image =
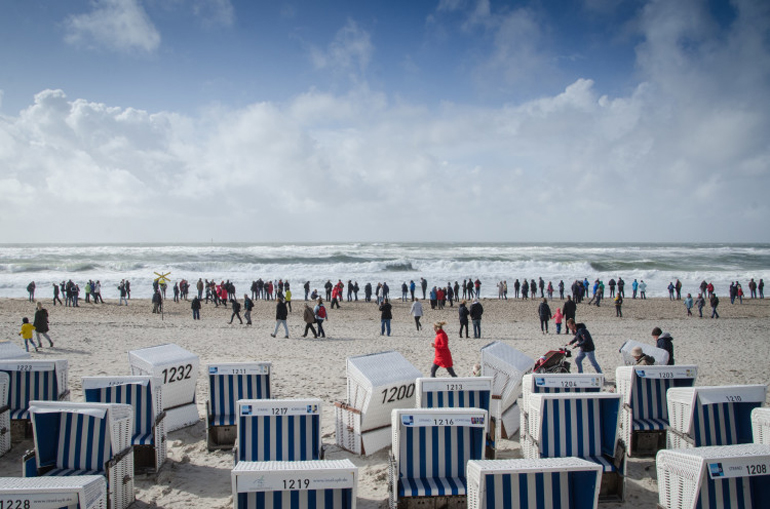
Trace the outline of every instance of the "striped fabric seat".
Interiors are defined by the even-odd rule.
[[[153,409],[152,390],[150,384],[144,385],[137,383],[127,383],[119,385],[115,385],[108,387],[85,389],[85,398],[87,402],[118,403],[131,405],[134,411],[134,427],[132,438],[132,445],[150,445],[154,444],[153,428],[155,420]]]
[[[706,478],[701,486],[700,495],[696,505],[696,509],[722,509],[726,508],[737,509],[753,509],[751,490],[751,477],[740,477],[738,478],[714,479]]]
[[[482,391],[457,391],[459,392],[445,391],[427,392],[424,397],[426,402],[426,408],[450,407],[453,408],[481,408],[489,411],[491,395],[491,391]]]
[[[49,471],[44,475],[49,476],[63,476],[67,477],[71,476],[92,475],[104,475],[104,471],[92,470],[79,470],[59,468],[55,468]]]
[[[28,407],[31,400],[50,401],[56,401],[59,395],[57,379],[55,369],[45,371],[6,371],[9,375],[10,379],[9,388],[9,406],[11,410],[11,419],[18,420],[24,420],[29,419]]]
[[[105,465],[112,456],[111,440],[106,418],[100,418],[82,414],[64,412],[60,414],[59,433],[59,446],[57,450],[56,469],[80,471],[87,471],[93,473],[105,473]],[[84,475],[59,473],[55,475]]]
[[[253,508],[263,508],[268,507],[298,509],[350,509],[354,508],[353,489],[347,489],[340,490],[334,489],[325,489],[323,490],[291,491],[279,491],[238,493],[238,507]]]
[[[209,378],[209,389],[211,410],[210,424],[216,426],[234,426],[237,421],[237,401],[243,399],[267,399],[271,397],[270,392],[269,375],[246,374],[242,375],[233,375],[211,374]]]
[[[501,507],[509,508],[518,507],[530,509],[572,508],[571,499],[570,472],[534,472],[528,473],[487,475],[485,479],[486,485],[486,504],[480,509],[497,509]]]
[[[632,425],[634,430],[665,430],[669,423],[666,396],[666,391],[675,386],[675,379],[644,378],[639,376],[635,376],[632,388],[631,403],[633,418]]]
[[[651,418],[649,419],[634,419],[632,425],[633,423],[633,431],[651,431],[666,430],[669,423],[666,419]]]
[[[238,424],[239,443],[238,452],[238,461],[295,461],[316,460],[320,459],[321,439],[321,419],[319,414],[313,415],[255,416],[240,416]]]
[[[432,427],[405,427],[401,432],[398,488],[400,497],[464,495],[466,491],[465,465],[469,459],[481,459],[484,442],[484,429],[461,426],[434,426]]]

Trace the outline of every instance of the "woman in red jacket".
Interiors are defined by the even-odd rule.
[[[440,367],[444,367],[453,378],[457,376],[453,369],[453,363],[451,353],[448,346],[448,338],[446,332],[442,329],[446,322],[437,322],[433,324],[436,336],[431,346],[435,348],[435,355],[431,371],[431,377],[435,377],[437,369]]]

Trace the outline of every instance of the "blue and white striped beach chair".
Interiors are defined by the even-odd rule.
[[[465,501],[466,489],[466,465],[469,460],[483,459],[485,438],[488,422],[488,412],[480,409],[437,408],[433,409],[401,409],[392,411],[392,445],[389,468],[389,500],[391,509],[416,505],[423,507],[431,503],[439,507],[450,504],[456,505]]]
[[[0,498],[3,504],[3,508],[14,508],[43,509],[47,508],[64,509],[107,509],[107,487],[105,477],[100,475],[88,476],[16,478],[0,478]]]
[[[659,500],[658,509],[758,509],[770,507],[770,446],[757,444],[743,444],[728,446],[712,446],[673,450],[662,450],[657,454],[656,461]]]
[[[673,449],[708,446],[744,444],[753,442],[751,423],[751,411],[764,405],[767,389],[766,385],[735,385],[668,389],[667,395],[668,410],[670,423],[667,435],[667,448]]]
[[[684,388],[693,386],[697,376],[697,367],[692,365],[659,366],[625,366],[616,368],[616,378],[617,392],[623,396],[623,409],[620,426],[620,438],[628,455],[653,456],[661,449],[666,448],[666,436],[669,423],[667,399],[667,391],[672,388]]]
[[[468,509],[596,509],[598,502],[602,467],[596,463],[576,458],[542,458],[544,459],[472,460],[467,463]]]
[[[162,385],[160,380],[147,376],[125,376],[113,377],[100,376],[96,377],[83,377],[82,384],[86,402],[127,404],[132,406],[134,413],[134,427],[131,439],[134,450],[134,464],[136,472],[157,472],[167,458],[167,436],[165,428],[165,413],[162,409]]]
[[[68,381],[68,360],[17,359],[0,361],[0,372],[5,372],[9,375],[8,398],[11,421],[21,421],[24,436],[29,436],[29,402],[33,400],[46,401],[60,401],[69,399]]]
[[[416,408],[477,408],[490,411],[492,392],[492,377],[443,377],[441,378],[417,378],[416,383]],[[488,434],[486,438],[486,451],[485,456],[490,459],[495,457],[496,449],[495,437]]]
[[[130,405],[116,404],[31,401],[30,415],[34,432],[34,450],[25,454],[23,473],[25,477],[47,476],[62,477],[89,475],[101,475],[107,478],[109,509],[124,509],[134,501],[134,468],[131,438],[133,431],[133,410]]]
[[[271,398],[271,364],[266,362],[244,362],[242,363],[227,363],[211,364],[207,366],[209,394],[209,398],[206,405],[207,410],[206,414],[207,444],[209,451],[217,449],[230,449],[234,446],[237,434],[237,401],[243,399],[253,400]]]
[[[532,446],[530,438],[531,432],[529,424],[529,399],[532,394],[542,394],[600,392],[604,384],[604,374],[572,373],[540,373],[525,375],[522,379],[522,392],[520,416],[520,428],[519,439],[522,450]]]
[[[240,461],[232,471],[233,509],[356,509],[358,468],[349,460],[321,461],[282,462],[256,462]]]
[[[755,408],[751,413],[753,439],[754,443],[768,445],[770,445],[770,408]]]
[[[11,449],[11,429],[10,408],[8,404],[8,395],[10,376],[4,372],[0,372],[0,457]]]
[[[238,400],[237,446],[234,451],[235,463],[242,461],[306,461],[323,459],[323,452],[321,434],[321,417],[322,401],[318,399],[275,399],[271,400]]]
[[[588,393],[535,394],[530,396],[530,423],[532,448],[522,451],[530,458],[578,457],[594,462],[602,466],[603,471],[600,497],[604,500],[623,500],[625,483],[626,461],[622,447],[618,447],[618,429],[621,407],[621,396],[616,393]]]
[[[520,409],[518,401],[522,391],[521,386],[523,376],[533,369],[535,361],[524,353],[500,341],[496,341],[484,346],[481,350],[482,375],[493,377],[493,393],[490,417],[490,434],[496,437],[496,441],[502,438],[511,439],[519,429],[520,423]]]

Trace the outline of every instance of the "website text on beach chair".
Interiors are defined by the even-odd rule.
[[[133,430],[133,410],[131,405],[92,403],[50,402],[32,401],[30,407],[30,414],[34,431],[34,450],[24,455],[24,477],[48,476],[63,477],[86,475],[103,475],[107,481],[109,509],[124,509],[134,501],[134,465],[131,438]]]
[[[269,399],[271,395],[271,363],[265,362],[242,362],[240,363],[220,363],[207,365],[209,396],[206,406],[206,426],[208,451],[233,448],[237,435],[237,401],[243,399]]]
[[[304,509],[308,508],[329,509],[356,509],[358,469],[351,461],[347,460],[286,462],[272,461],[260,462],[240,461],[232,471],[232,488],[234,509]]]
[[[636,364],[636,360],[632,354],[632,349],[637,346],[642,348],[644,354],[653,357],[655,360],[655,365],[667,365],[669,357],[669,353],[665,350],[649,344],[635,341],[633,340],[629,340],[624,343],[619,350],[623,361],[624,365],[631,366]]]
[[[756,408],[752,411],[751,415],[753,438],[754,443],[766,445],[770,445],[770,408]]]
[[[467,463],[468,509],[593,509],[597,508],[602,468],[598,464],[577,458],[545,458],[541,459],[472,460]]]
[[[582,392],[600,392],[604,384],[604,374],[572,373],[550,373],[536,374],[526,374],[522,379],[522,391],[520,415],[519,440],[522,449],[533,446],[529,438],[532,434],[529,424],[529,397],[533,394],[546,394]]]
[[[10,376],[4,372],[0,372],[0,457],[11,449],[12,440],[11,439],[11,427],[10,408],[8,404],[8,396]]]
[[[770,446],[757,444],[743,444],[728,446],[712,446],[674,450],[662,450],[657,454],[656,462],[659,498],[658,509],[757,509],[770,507]]]
[[[235,462],[246,461],[306,461],[323,459],[321,432],[321,421],[322,401],[316,398],[305,399],[239,400],[238,404],[237,445],[234,451]]]
[[[492,386],[492,377],[445,377],[440,378],[417,378],[416,383],[416,408],[479,408],[485,410],[489,413],[491,404]],[[491,459],[495,457],[496,452],[495,437],[487,435],[485,442],[485,457]]]
[[[482,375],[493,377],[493,392],[490,419],[490,435],[495,436],[497,441],[501,438],[512,438],[518,430],[520,423],[520,408],[517,401],[521,393],[522,377],[533,369],[535,361],[520,351],[500,341],[496,341],[485,346],[481,350]]]
[[[578,457],[594,462],[602,466],[603,472],[600,493],[601,500],[623,501],[625,489],[626,463],[625,452],[618,442],[618,426],[622,402],[619,393],[588,393],[534,394],[530,396],[530,437],[531,447],[522,451],[529,459],[563,457]]]
[[[693,365],[683,365],[663,366],[624,366],[616,368],[616,380],[617,392],[623,396],[623,408],[620,427],[620,438],[628,455],[653,456],[661,449],[666,448],[666,438],[669,421],[667,399],[667,391],[672,388],[693,387],[697,376],[697,367]]]
[[[10,341],[0,341],[0,360],[10,360],[27,359],[31,358],[30,353],[25,350],[14,343]]]
[[[107,487],[105,477],[100,475],[88,475],[86,476],[55,477],[13,478],[0,478],[0,498],[3,502],[3,508],[23,508],[34,509],[38,508],[75,509],[107,509]]]
[[[488,413],[480,409],[437,408],[433,409],[398,409],[392,411],[392,444],[389,467],[389,500],[391,509],[411,507],[444,507],[450,504],[453,508],[466,501],[466,465],[469,460],[483,460],[485,435],[487,431]]]
[[[166,413],[165,428],[169,432],[196,424],[200,419],[195,399],[197,378],[199,369],[199,360],[198,356],[174,344],[166,344],[137,350],[129,351],[129,361],[132,375],[138,375],[151,376],[162,380],[163,408]]]
[[[336,444],[342,448],[359,455],[369,455],[388,447],[391,441],[391,413],[393,409],[414,407],[416,379],[423,374],[397,351],[391,351],[347,358],[347,402],[334,402],[335,410]]]
[[[148,376],[121,376],[115,377],[100,376],[96,377],[83,377],[82,385],[86,402],[127,404],[133,407],[133,428],[131,440],[134,451],[134,464],[135,472],[157,472],[167,458],[167,434],[165,428],[165,413],[162,409],[162,385],[159,379]]]
[[[667,436],[667,449],[673,449],[708,446],[744,444],[752,442],[751,415],[752,410],[763,405],[765,401],[767,389],[765,385],[736,385],[669,389],[667,396],[669,419],[669,426]]]
[[[9,374],[8,397],[8,405],[10,409],[11,426],[12,434],[19,437],[30,437],[29,402],[33,400],[54,401],[68,400],[70,393],[68,389],[68,361],[63,359],[57,360],[20,359],[0,361],[0,371]]]

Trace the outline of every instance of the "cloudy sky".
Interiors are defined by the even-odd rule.
[[[366,2],[215,0],[28,0],[0,5],[0,242],[247,241],[663,241],[770,242],[770,2],[751,0],[620,0],[530,1],[454,0]]]

